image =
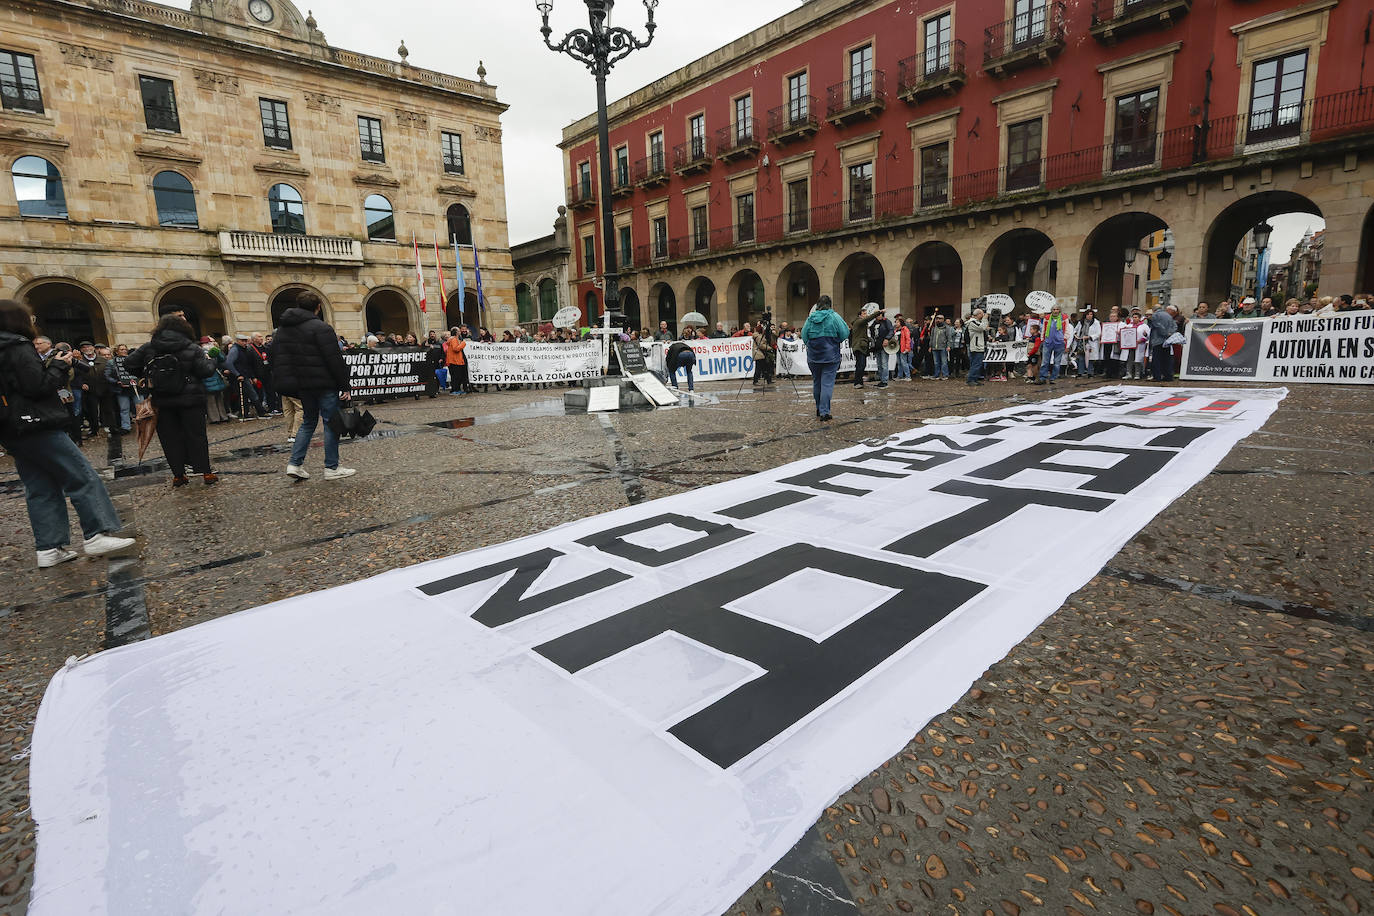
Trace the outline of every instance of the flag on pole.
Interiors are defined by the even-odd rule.
[[[451,236],[451,241],[455,254],[459,320],[460,322],[465,320],[465,281],[461,259],[461,252],[455,236]]]
[[[417,281],[419,297],[419,307],[422,313],[427,312],[425,284],[418,249],[418,245],[413,232],[412,238],[417,276]]]
[[[436,259],[436,271],[439,283],[441,295],[441,312],[446,310],[448,301],[444,281],[440,251],[437,245],[437,234],[433,234],[432,237]]]
[[[479,309],[483,323],[486,319],[485,314],[485,304],[477,249],[474,243],[473,249],[474,267],[475,278]]]

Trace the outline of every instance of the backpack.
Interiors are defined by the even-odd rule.
[[[154,394],[171,395],[179,395],[185,390],[186,378],[181,368],[177,354],[163,354],[152,358],[145,367],[143,377]]]

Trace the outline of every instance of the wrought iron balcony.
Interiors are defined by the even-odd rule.
[[[804,96],[772,109],[768,113],[768,140],[780,146],[803,140],[818,131],[819,126],[816,114],[818,100],[813,96]]]
[[[1151,29],[1167,28],[1190,11],[1192,0],[1093,0],[1092,22],[1089,32],[1104,44],[1112,44],[1126,36]]]
[[[232,230],[219,232],[220,254],[225,260],[267,262],[291,262],[304,263],[315,262],[363,264],[362,243],[356,239]]]
[[[885,108],[885,73],[880,70],[873,70],[830,86],[827,91],[827,120],[838,126],[857,121],[875,117]]]
[[[674,170],[680,175],[686,175],[708,170],[711,166],[713,160],[707,139],[703,136],[693,138],[687,142],[674,147]]]
[[[760,146],[758,123],[757,118],[750,119],[718,129],[716,133],[716,157],[722,161],[727,161],[754,156],[759,152]]]
[[[630,168],[627,161],[623,166],[618,165],[613,169],[612,178],[612,199],[619,199],[631,195],[635,189],[630,177]]]
[[[666,158],[661,151],[650,156],[637,160],[632,175],[635,185],[642,187],[652,187],[668,183],[670,177],[666,165]]]
[[[569,205],[573,210],[588,209],[595,206],[596,200],[590,180],[576,182],[570,186],[568,195]]]
[[[1065,8],[1062,0],[1054,3],[1036,7],[1009,20],[985,29],[984,50],[984,70],[995,76],[1001,76],[1019,69],[1047,62],[1065,48]]]
[[[900,98],[914,104],[928,98],[957,91],[967,80],[965,61],[965,43],[958,39],[927,49],[924,54],[919,54],[901,61],[899,65],[898,93]]]

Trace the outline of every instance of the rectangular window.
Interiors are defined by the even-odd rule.
[[[874,167],[872,161],[850,166],[848,170],[850,197],[850,220],[859,220],[871,218],[873,214],[873,185]]]
[[[293,149],[286,102],[262,98],[259,103],[263,128],[264,142],[267,147],[286,150]]]
[[[4,109],[24,111],[40,114],[44,112],[43,102],[36,72],[36,63],[32,55],[8,51],[0,51],[0,101]]]
[[[586,276],[594,275],[596,269],[594,236],[588,235],[583,238],[583,274]]]
[[[362,160],[381,163],[385,161],[381,123],[379,119],[359,115],[357,119]]]
[[[866,101],[872,97],[873,89],[873,49],[871,44],[849,51],[849,97],[851,102]]]
[[[946,13],[924,21],[924,76],[928,77],[949,71],[952,30],[952,14]]]
[[[789,182],[787,186],[788,220],[788,232],[799,232],[806,231],[809,227],[809,180],[804,178]]]
[[[631,226],[626,225],[618,228],[618,242],[619,246],[618,257],[618,263],[623,266],[631,266],[632,238]]]
[[[578,169],[577,188],[579,195],[579,199],[590,199],[592,195],[592,184],[590,163],[586,161],[578,163]]]
[[[1116,98],[1115,131],[1113,146],[1113,169],[1124,169],[1154,164],[1156,148],[1156,124],[1159,96],[1158,88]]]
[[[1306,71],[1307,51],[1302,51],[1258,62],[1254,65],[1247,142],[1262,141],[1300,135]]]
[[[179,120],[176,107],[174,85],[170,80],[139,75],[140,89],[146,125],[150,130],[155,130],[180,133]]]
[[[461,135],[445,131],[441,133],[441,139],[443,162],[444,173],[464,175],[464,166]]]
[[[753,140],[753,119],[752,94],[735,99],[735,140],[737,144],[742,144]]]
[[[704,115],[696,115],[689,118],[690,158],[695,159],[704,157],[706,149]]]
[[[666,258],[668,253],[668,234],[666,217],[657,217],[652,220],[653,234],[653,257],[658,258]]]
[[[664,147],[664,139],[662,131],[656,131],[649,136],[649,167],[651,172],[661,172],[665,170]]]
[[[1007,136],[1008,152],[1007,159],[1006,190],[1016,190],[1037,187],[1040,183],[1040,159],[1042,124],[1040,117],[1009,126]]]
[[[752,241],[755,236],[754,213],[754,194],[750,192],[736,196],[736,241],[741,242]]]
[[[948,202],[949,156],[949,143],[940,143],[921,148],[921,207],[944,206]]]
[[[1013,40],[1016,45],[1022,45],[1040,40],[1044,36],[1047,17],[1047,0],[1015,0],[1013,27]]]
[[[705,250],[708,246],[708,230],[707,207],[703,205],[691,209],[691,224],[692,246],[693,250]]]
[[[617,187],[628,187],[630,183],[629,151],[627,145],[615,149],[615,182]]]
[[[809,84],[808,73],[804,71],[788,77],[788,110],[789,126],[793,126],[807,121],[809,117]]]

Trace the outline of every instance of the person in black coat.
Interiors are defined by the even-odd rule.
[[[77,558],[77,552],[68,548],[70,531],[66,502],[69,498],[77,511],[85,538],[84,551],[92,557],[131,547],[135,540],[113,536],[123,525],[104,485],[83,454],[66,434],[72,415],[57,392],[67,387],[72,357],[70,350],[55,355],[45,363],[33,345],[35,331],[32,311],[15,300],[0,300],[0,444],[13,459],[23,486],[40,569]]]
[[[334,330],[318,316],[323,304],[319,296],[310,292],[298,294],[296,307],[285,309],[274,337],[271,366],[274,384],[279,393],[300,398],[304,419],[297,433],[286,473],[299,480],[308,479],[310,475],[303,467],[311,439],[318,425],[323,421],[325,480],[332,480],[352,476],[355,470],[339,466],[339,436],[329,422],[350,395],[350,375]]]
[[[211,470],[206,426],[207,412],[207,394],[203,381],[216,373],[216,368],[197,342],[191,325],[177,314],[168,314],[162,318],[153,333],[151,341],[130,354],[125,361],[126,370],[140,378],[157,411],[157,433],[166,459],[174,475],[173,487],[187,485],[186,467],[188,462],[194,472],[202,474],[206,486],[215,484],[219,479]]]

